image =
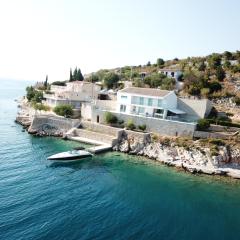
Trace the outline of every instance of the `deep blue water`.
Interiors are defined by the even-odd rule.
[[[210,239],[240,239],[240,182],[222,178],[202,176],[195,176],[166,167],[149,160],[116,153],[108,153],[96,156],[93,159],[67,165],[50,164],[46,159],[51,154],[70,149],[80,144],[53,138],[38,138],[21,131],[21,126],[15,124],[14,120],[17,109],[16,104],[13,100],[23,94],[26,83],[20,82],[7,82],[1,81],[0,88],[0,239],[6,240],[37,239],[65,240],[80,239]]]

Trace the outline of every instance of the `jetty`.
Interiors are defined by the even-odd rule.
[[[65,138],[67,139],[76,141],[90,144],[94,146],[87,149],[87,152],[88,151],[95,154],[104,152],[112,150],[112,147],[117,143],[122,131],[121,129],[117,129],[109,126],[91,123],[82,121],[80,127],[78,128],[74,127],[67,131],[64,137]]]

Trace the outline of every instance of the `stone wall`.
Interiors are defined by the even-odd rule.
[[[146,131],[153,132],[163,135],[170,136],[183,136],[192,137],[196,127],[196,124],[192,123],[180,122],[168,120],[160,119],[156,119],[148,117],[139,116],[135,116],[124,114],[113,112],[112,113],[117,116],[119,120],[124,120],[122,121],[126,122],[131,119],[132,119],[134,123],[136,126],[145,124],[147,127]],[[104,123],[104,117],[105,111],[96,110],[93,112],[92,121],[95,122]]]
[[[33,118],[32,123],[29,129],[30,132],[47,131],[59,131],[63,133],[69,130],[73,127],[75,127],[80,124],[80,121],[76,119],[67,119],[63,117],[58,116],[44,115],[35,115]]]
[[[84,129],[88,129],[88,130],[101,133],[110,135],[116,137],[118,137],[120,131],[122,131],[122,129],[116,128],[109,126],[104,125],[91,122],[86,121],[82,121],[81,124],[81,125]]]
[[[221,132],[209,132],[199,131],[195,131],[194,133],[194,137],[197,138],[205,139],[212,138],[219,139],[228,140],[234,137],[234,134],[227,133]]]
[[[83,129],[75,129],[73,132],[73,136],[78,136],[84,138],[93,140],[101,142],[112,145],[115,143],[115,139],[114,136],[109,135],[97,132],[95,132]]]

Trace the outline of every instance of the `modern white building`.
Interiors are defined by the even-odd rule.
[[[73,106],[73,107],[77,109],[81,108],[81,104],[84,102],[90,102],[96,99],[97,99],[99,93],[101,89],[101,87],[100,86],[89,82],[79,81],[73,81],[75,82],[70,82],[65,85],[67,86],[56,86],[52,85],[51,88],[52,94],[44,94],[45,102],[45,104],[49,105],[50,107],[54,107],[58,105],[65,104],[69,104]]]
[[[139,115],[147,117],[152,117],[166,119],[177,119],[181,115],[185,114],[185,112],[177,108],[178,102],[177,97],[174,91],[160,90],[161,89],[144,88],[130,87],[122,90],[118,91],[117,96],[117,112],[127,114],[135,115]]]

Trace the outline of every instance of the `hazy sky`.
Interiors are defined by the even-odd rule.
[[[47,73],[50,81],[63,80],[69,78],[69,68],[79,66],[84,74],[102,68],[110,68],[120,66],[146,64],[149,60],[154,63],[159,56],[165,59],[180,58],[190,56],[205,55],[213,52],[234,51],[240,48],[240,0],[235,0],[0,0],[0,78],[6,78],[32,80],[44,80]]]

